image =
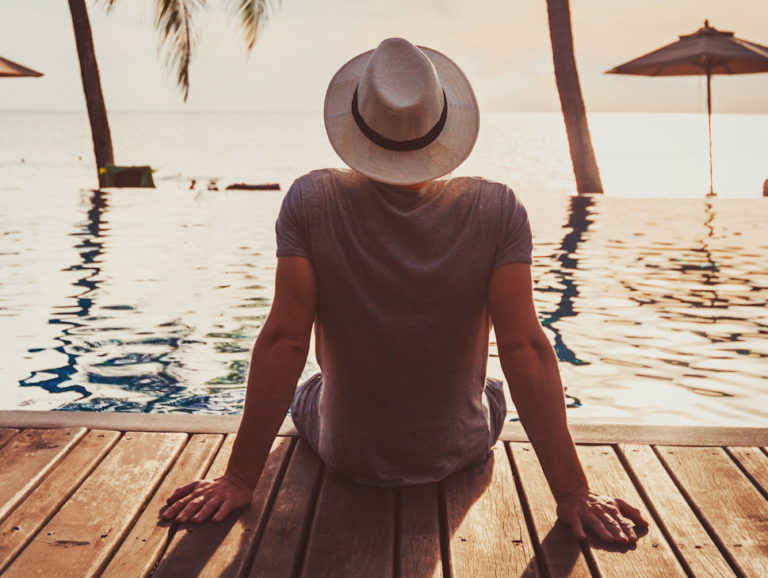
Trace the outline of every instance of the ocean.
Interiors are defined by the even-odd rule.
[[[274,271],[274,222],[282,197],[294,178],[314,168],[343,165],[326,141],[320,113],[178,113],[114,112],[110,114],[117,163],[153,166],[157,189],[109,189],[97,193],[88,124],[84,112],[0,112],[0,408],[149,412],[237,413],[242,407],[249,351],[270,308]],[[479,175],[509,184],[528,209],[534,233],[535,298],[540,319],[558,354],[570,415],[612,422],[766,426],[765,394],[768,275],[766,270],[768,201],[760,196],[768,171],[768,115],[714,115],[715,198],[709,198],[706,118],[696,114],[592,113],[590,124],[606,195],[577,198],[561,115],[553,113],[496,113],[482,116],[480,137],[472,155],[454,175]],[[281,184],[280,191],[226,191],[223,187],[234,182]],[[488,373],[503,378],[493,346]],[[304,375],[318,371],[315,359],[310,356]]]

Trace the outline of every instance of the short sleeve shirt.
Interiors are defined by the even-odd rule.
[[[352,170],[326,169],[311,172],[294,181],[284,199],[276,224],[277,256],[300,256],[311,260],[317,281],[316,355],[324,377],[319,403],[320,435],[318,451],[328,468],[361,482],[380,485],[407,485],[437,481],[481,456],[489,448],[489,418],[483,404],[490,326],[486,294],[493,269],[508,263],[532,263],[532,234],[525,207],[507,185],[477,177],[457,177],[432,181],[415,191],[373,181]]]

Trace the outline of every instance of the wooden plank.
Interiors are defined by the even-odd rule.
[[[395,490],[391,488],[377,487],[359,484],[326,472],[321,485],[314,521],[309,536],[306,556],[301,575],[308,578],[336,578],[342,576],[346,578],[363,578],[392,576],[394,567],[393,562],[395,525]]]
[[[758,490],[737,467],[722,448],[658,447],[659,454],[683,488],[687,498],[696,508],[709,526],[709,530],[717,535],[720,542],[719,546],[725,550],[739,570],[748,576],[768,576],[768,504]]]
[[[119,438],[119,433],[94,430],[87,433],[53,470],[7,518],[0,526],[0,574],[18,553],[68,498],[88,475]]]
[[[740,465],[747,474],[749,478],[756,486],[766,499],[768,499],[768,457],[759,448],[751,447],[730,447],[725,449]]]
[[[13,509],[48,473],[86,432],[86,428],[68,428],[55,430],[25,430],[14,436],[0,451],[0,520],[4,519]]]
[[[643,515],[651,524],[647,529],[639,527],[635,530],[640,538],[636,543],[627,545],[606,542],[587,529],[587,538],[594,560],[602,575],[611,576],[637,576],[667,578],[686,575],[662,533],[649,514],[641,497],[611,446],[577,446],[578,453],[588,478],[591,490],[596,493],[621,498],[642,511]]]
[[[715,544],[671,479],[651,447],[644,445],[622,445],[619,449],[655,510],[656,518],[666,529],[672,541],[673,546],[683,558],[694,576],[718,578],[735,575]]]
[[[487,461],[480,466],[462,469],[444,480],[445,503],[450,549],[449,563],[452,576],[510,576],[539,577],[539,571],[535,558],[533,543],[526,524],[522,507],[517,494],[510,464],[503,443],[499,442]]]
[[[86,480],[21,553],[4,574],[6,578],[18,577],[23,578],[38,574],[43,568],[47,572],[54,571],[57,577],[81,578],[96,575],[108,559],[141,508],[148,494],[152,492],[181,448],[186,437],[184,434],[131,432],[124,435]]]
[[[2,427],[4,428],[0,428],[0,449],[15,435],[21,430],[13,428],[6,427]]]
[[[768,445],[768,428],[764,427],[698,426],[630,424],[622,423],[595,423],[595,421],[569,417],[569,429],[575,442],[582,444],[607,444],[620,443],[678,445],[687,446],[761,446]],[[526,434],[519,422],[506,422],[500,437],[501,441],[528,441]]]
[[[567,576],[571,578],[584,578],[592,576],[580,545],[568,524],[558,520],[556,510],[557,504],[552,494],[532,445],[528,443],[517,442],[508,444],[523,490],[535,531],[534,535],[540,546],[541,557],[539,563],[547,568],[550,576]]]
[[[397,534],[399,558],[396,562],[398,571],[396,575],[402,578],[442,578],[443,572],[440,538],[438,484],[422,484],[416,486],[404,487],[399,490],[398,503],[398,523]]]
[[[154,414],[105,412],[45,411],[9,410],[0,412],[0,427],[15,428],[38,428],[87,427],[93,429],[128,431],[161,431],[195,433],[237,433],[241,416],[224,415]],[[598,422],[593,418],[569,417],[569,428],[576,443],[623,443],[704,446],[743,446],[747,447],[768,446],[768,427],[654,425]],[[502,441],[529,441],[520,422],[506,422],[500,437]],[[291,419],[288,415],[283,422],[279,431],[280,436],[299,436]]]
[[[246,570],[256,544],[274,492],[289,453],[292,438],[278,437],[274,442],[264,470],[254,491],[250,507],[230,515],[223,522],[186,523],[178,526],[167,549],[154,573],[153,578],[166,577],[173,578],[191,576],[232,577],[242,575]],[[230,434],[225,441],[205,477],[213,479],[225,473],[235,436]]]
[[[300,438],[297,443],[273,506],[251,568],[249,576],[253,578],[257,577],[272,578],[278,576],[296,576],[302,561],[303,547],[314,510],[315,491],[323,469],[321,460],[317,457],[306,442]]]
[[[164,414],[138,413],[66,411],[32,411],[9,410],[0,412],[0,427],[38,428],[87,427],[91,429],[99,429],[125,431],[200,433],[236,433],[239,427],[241,416],[237,415]],[[298,436],[291,417],[287,416],[284,420],[279,431],[280,436]]]
[[[189,440],[174,464],[126,537],[102,574],[102,578],[142,577],[147,576],[162,554],[168,544],[171,522],[159,519],[158,514],[165,505],[167,497],[178,487],[203,476],[209,467],[224,438],[222,434],[194,434]]]

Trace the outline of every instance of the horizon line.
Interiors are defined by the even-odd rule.
[[[301,109],[282,110],[278,109],[234,109],[230,110],[212,109],[191,109],[187,110],[173,109],[111,109],[107,113],[154,113],[177,114],[241,114],[245,113],[274,114],[305,114],[316,113],[322,115],[323,110]],[[620,111],[610,110],[593,110],[586,113],[591,114],[679,114],[704,115],[707,111],[673,111],[631,110]],[[0,113],[82,113],[87,114],[87,109],[48,109],[36,108],[30,109],[0,108]],[[498,110],[480,111],[480,114],[563,114],[558,110],[518,110]],[[729,115],[768,115],[768,111],[762,112],[725,112],[713,111],[712,116]]]

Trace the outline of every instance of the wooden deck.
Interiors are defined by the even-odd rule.
[[[537,460],[519,425],[509,424],[487,465],[455,474],[441,483],[394,490],[357,485],[323,472],[322,464],[301,439],[287,434],[277,438],[250,507],[220,523],[175,525],[157,518],[166,496],[177,486],[201,476],[216,476],[224,471],[234,437],[233,422],[212,417],[138,416],[66,413],[0,412],[0,573],[5,577],[53,576],[158,577],[228,576],[267,577],[382,577],[601,576],[605,577],[744,576],[764,578],[768,571],[768,428],[664,428],[570,424],[594,492],[619,495],[640,508],[652,523],[633,546],[606,545],[593,535],[581,544],[555,516],[555,505]],[[292,434],[289,423],[281,433]]]

